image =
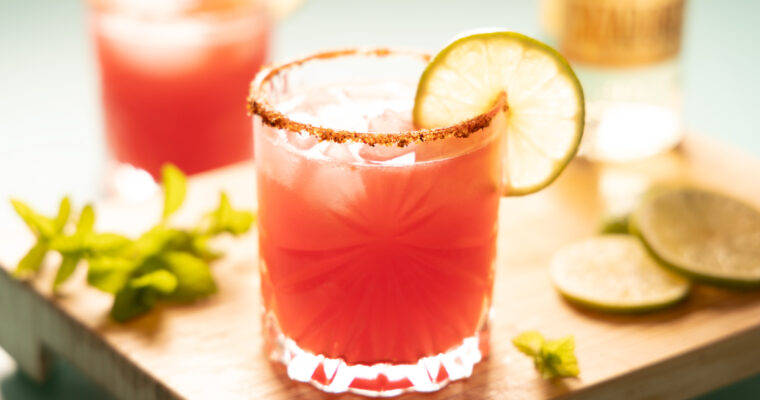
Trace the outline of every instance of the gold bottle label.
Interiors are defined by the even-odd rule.
[[[560,47],[564,55],[574,61],[585,63],[615,66],[623,66],[652,63],[670,58],[678,54],[680,50],[683,20],[684,0],[564,0],[564,15],[560,32]]]

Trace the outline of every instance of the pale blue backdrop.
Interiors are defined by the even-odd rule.
[[[85,27],[85,0],[0,0],[0,229],[17,224],[5,199],[11,195],[26,199],[44,210],[51,210],[62,193],[70,193],[78,204],[101,197],[101,176],[105,159],[96,82],[96,72]],[[460,31],[483,26],[501,26],[539,37],[537,3],[521,0],[309,0],[306,5],[277,28],[273,58],[277,60],[324,48],[357,45],[392,45],[435,50]],[[758,76],[760,28],[760,2],[752,0],[687,0],[683,79],[685,99],[685,120],[689,130],[712,136],[760,156],[760,80]],[[55,399],[107,399],[105,394],[69,365],[58,363],[49,382],[41,386],[28,382],[18,373],[9,357],[0,350],[0,400]],[[760,376],[707,395],[707,399],[760,398]]]

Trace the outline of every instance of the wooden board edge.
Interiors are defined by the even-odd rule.
[[[0,322],[0,344],[16,361],[20,369],[33,379],[40,381],[45,379],[50,357],[63,357],[94,382],[118,399],[173,400],[182,398],[176,392],[153,377],[117,351],[96,334],[67,314],[29,285],[14,278],[4,267],[0,266]]]
[[[718,341],[708,343],[697,349],[660,362],[569,393],[560,398],[569,400],[618,398],[633,399],[651,399],[655,398],[678,399],[689,399],[760,373],[760,345],[760,326],[756,326],[728,336]]]

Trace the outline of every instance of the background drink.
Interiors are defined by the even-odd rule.
[[[206,0],[194,2],[169,1],[155,5],[142,1],[125,5],[116,0],[96,5],[92,14],[92,28],[101,69],[102,93],[108,146],[117,163],[130,165],[145,170],[156,178],[163,163],[172,162],[188,173],[195,173],[246,159],[252,156],[252,141],[249,121],[241,104],[247,93],[247,83],[267,58],[270,27],[269,18],[259,6],[250,1],[223,2]]]
[[[283,357],[277,352],[302,350],[352,365],[401,364],[412,365],[425,358],[434,358],[463,346],[466,340],[474,340],[474,360],[469,358],[469,372],[484,350],[493,281],[497,214],[500,195],[501,140],[487,128],[465,139],[450,138],[402,147],[320,141],[315,137],[265,126],[257,116],[254,122],[259,208],[260,267],[263,298],[274,358]],[[399,132],[411,130],[411,113],[415,86],[402,82],[381,79],[373,83],[351,81],[299,90],[299,83],[281,83],[293,91],[278,97],[277,109],[293,120],[319,126],[363,132]],[[388,376],[354,381],[350,388],[376,391],[413,386],[400,372],[395,383],[388,383]],[[449,369],[437,366],[430,374],[434,384],[468,375],[467,367]],[[308,376],[300,377],[326,386],[339,379],[313,364]],[[297,348],[278,349],[286,338],[293,340]],[[299,360],[280,360],[292,364]]]

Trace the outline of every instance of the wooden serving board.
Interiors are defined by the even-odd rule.
[[[563,244],[595,234],[602,210],[621,205],[648,185],[669,181],[685,181],[722,190],[760,206],[760,161],[707,139],[692,136],[675,152],[632,165],[596,165],[576,160],[556,183],[537,195],[502,200],[490,356],[477,366],[471,379],[454,383],[432,395],[405,395],[404,399],[480,398],[509,399],[556,398],[687,398],[760,372],[760,292],[733,292],[698,286],[685,303],[654,315],[612,316],[580,310],[562,300],[551,286],[546,269],[553,253]],[[107,319],[110,297],[84,286],[82,273],[57,297],[50,294],[50,276],[44,276],[33,284],[18,282],[7,274],[29,247],[33,237],[20,226],[0,234],[0,345],[15,357],[22,369],[35,378],[44,379],[46,361],[53,354],[67,359],[119,399],[295,399],[356,398],[352,395],[330,396],[307,385],[289,382],[282,368],[269,363],[262,354],[256,234],[219,244],[227,249],[229,257],[213,266],[221,290],[213,299],[189,306],[167,306],[124,326]],[[519,332],[536,329],[551,337],[574,334],[582,374],[576,379],[543,382],[534,370],[531,360],[517,352],[509,341]],[[181,221],[194,220],[198,213],[216,205],[219,188],[226,189],[237,206],[255,207],[254,170],[248,163],[196,177],[191,182],[187,203],[177,218]],[[108,202],[98,205],[99,229],[135,234],[159,218],[161,200],[155,199],[150,204],[138,206]]]

